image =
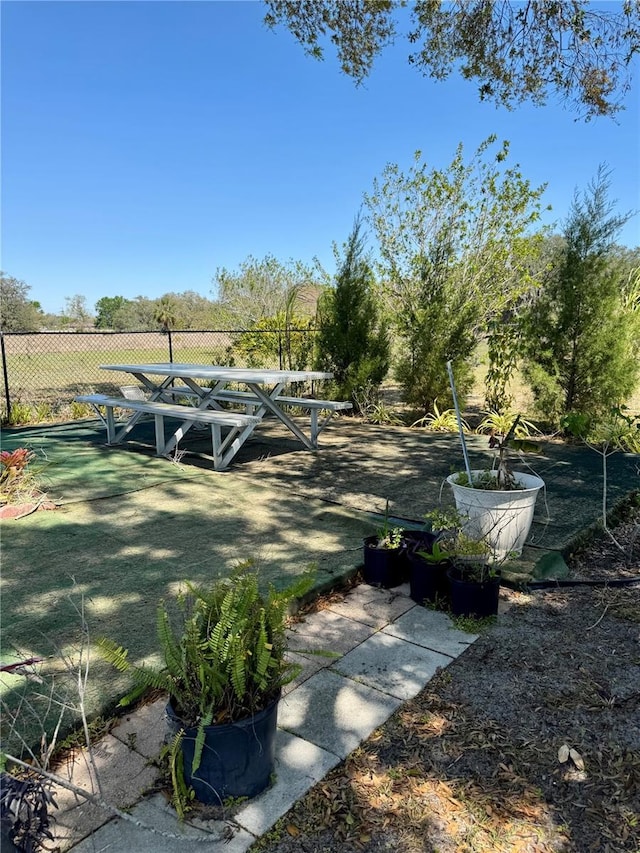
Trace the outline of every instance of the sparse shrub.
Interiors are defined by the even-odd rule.
[[[33,420],[31,407],[27,404],[19,402],[16,402],[11,405],[9,424],[14,425],[21,425],[29,423]]]
[[[83,419],[91,416],[94,412],[93,408],[87,403],[72,401],[71,406],[71,415],[73,420]]]
[[[53,419],[53,412],[51,404],[45,402],[41,402],[36,405],[35,414],[35,418],[37,422],[49,421]]]

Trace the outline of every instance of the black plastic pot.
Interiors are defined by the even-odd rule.
[[[404,580],[408,581],[410,577],[410,555],[417,550],[426,550],[430,551],[438,535],[430,531],[418,530],[404,530],[401,539],[401,560]]]
[[[390,588],[400,585],[403,581],[403,571],[402,548],[379,548],[375,547],[378,540],[378,536],[372,535],[364,539],[364,562],[363,575],[366,583],[378,587]]]
[[[498,609],[500,585],[500,576],[499,572],[494,576],[482,582],[470,578],[462,568],[454,566],[448,570],[447,575],[449,581],[452,613],[457,616],[473,616],[479,618],[497,615]]]
[[[444,603],[448,601],[450,596],[447,572],[451,565],[450,560],[444,560],[440,562],[428,562],[415,551],[408,554],[410,593],[411,598],[419,604],[430,603]]]
[[[254,797],[268,786],[275,767],[275,749],[278,697],[267,708],[251,717],[230,724],[214,725],[205,728],[205,741],[200,765],[194,776],[191,772],[197,728],[186,728],[169,701],[165,710],[170,731],[175,734],[184,729],[181,745],[184,762],[184,776],[186,784],[193,787],[197,800],[203,803],[220,805],[229,797]]]

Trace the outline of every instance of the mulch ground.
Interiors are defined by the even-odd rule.
[[[313,789],[252,849],[252,853],[331,853],[335,851],[427,853],[569,853],[638,853],[640,849],[640,584],[615,585],[622,579],[640,579],[640,511],[636,508],[614,532],[623,552],[605,536],[571,558],[571,580],[601,581],[599,585],[562,586],[523,593],[504,591],[512,607],[459,658],[438,674],[414,700],[407,703],[357,750]]]

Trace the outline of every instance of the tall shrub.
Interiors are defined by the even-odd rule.
[[[451,360],[458,389],[463,394],[470,384],[469,359],[490,318],[500,316],[516,303],[528,285],[527,263],[533,244],[528,238],[529,227],[539,218],[540,199],[545,187],[533,188],[516,167],[505,167],[510,145],[505,141],[492,153],[497,137],[489,136],[470,159],[465,158],[462,144],[446,169],[428,169],[419,151],[406,175],[394,164],[387,166],[380,181],[375,180],[373,194],[365,198],[380,245],[380,255],[388,299],[402,343],[396,370],[406,401],[428,412],[437,397],[442,404],[450,395],[445,363]]]
[[[601,166],[596,177],[582,195],[576,193],[564,228],[564,244],[557,250],[555,261],[526,319],[526,356],[525,371],[539,408],[551,422],[558,424],[563,417],[575,411],[597,418],[627,398],[637,384],[640,370],[640,312],[634,299],[629,297],[629,273],[614,240],[630,216],[613,213],[615,203],[608,199],[610,183],[607,170]]]
[[[334,387],[341,399],[350,399],[358,410],[358,391],[364,388],[378,388],[388,371],[390,348],[388,330],[376,301],[374,273],[365,255],[363,238],[361,232],[361,220],[358,215],[346,244],[336,277],[335,286],[324,291],[319,300],[318,309],[319,326],[317,368],[334,372]]]

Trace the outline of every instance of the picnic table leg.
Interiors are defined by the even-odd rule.
[[[311,409],[310,412],[311,438],[311,442],[314,448],[317,448],[318,444],[318,409]]]
[[[156,438],[156,451],[158,456],[164,455],[165,451],[164,424],[164,414],[154,414]]]
[[[306,436],[287,414],[278,406],[275,398],[279,395],[283,387],[284,383],[280,383],[272,390],[270,394],[266,394],[260,386],[254,383],[246,382],[249,388],[262,403],[257,412],[258,415],[264,414],[266,410],[271,411],[302,443],[309,450],[314,450],[315,446],[312,439]]]
[[[106,417],[107,439],[107,443],[110,445],[115,443],[115,434],[116,430],[115,423],[114,411],[113,407],[106,407]]]
[[[215,470],[219,470],[222,466],[220,450],[222,438],[221,426],[218,424],[211,424],[212,442],[212,452]]]

